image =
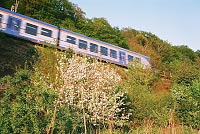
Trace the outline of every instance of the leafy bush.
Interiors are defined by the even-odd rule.
[[[174,105],[173,99],[169,93],[163,94],[159,94],[154,92],[151,88],[152,82],[154,81],[155,77],[151,70],[139,68],[131,68],[124,74],[126,77],[126,81],[123,87],[126,91],[131,99],[133,112],[133,119],[134,125],[141,125],[145,122],[147,121],[151,121],[155,124],[159,126],[165,127],[168,125],[168,121],[170,117],[170,112],[173,108],[173,103]]]
[[[4,97],[0,100],[1,101],[0,110],[0,123],[1,127],[0,129],[0,133],[40,133],[45,132],[45,128],[48,123],[49,118],[51,114],[47,114],[47,109],[51,109],[53,98],[54,100],[55,95],[53,94],[49,94],[48,89],[44,87],[36,87],[32,86],[31,81],[31,76],[28,70],[23,70],[18,72],[13,76],[15,77],[5,77],[1,80],[1,84],[4,85],[5,89]],[[48,111],[51,112],[51,110]]]
[[[193,81],[192,85],[188,86],[182,85],[174,85],[171,90],[176,100],[177,105],[176,106],[176,114],[179,119],[183,124],[191,126],[195,128],[199,128],[200,126],[200,82],[198,81]]]
[[[54,104],[56,97],[57,99],[57,94],[55,90],[49,87],[48,83],[44,79],[41,74],[37,73],[31,73],[27,70],[22,70],[18,72],[12,77],[8,76],[0,79],[0,85],[4,87],[5,90],[3,96],[0,101],[0,133],[4,134],[11,133],[47,133],[54,110]],[[83,132],[83,127],[81,128],[82,121],[81,118],[73,118],[73,113],[69,111],[68,107],[61,107],[57,112],[56,118],[56,122],[54,128],[54,132],[61,132],[72,133],[70,132],[78,133]],[[76,124],[79,122],[78,127]]]

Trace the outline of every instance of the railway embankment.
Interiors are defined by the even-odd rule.
[[[3,33],[0,33],[0,77],[2,77],[8,75],[13,75],[18,69],[22,68],[26,68],[26,67],[30,68],[35,59],[37,59],[37,51],[33,43],[23,40],[7,35]]]

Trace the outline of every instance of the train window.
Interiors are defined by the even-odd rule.
[[[9,17],[8,22],[8,26],[6,27],[10,28],[14,25],[12,23],[13,19],[14,18]]]
[[[108,56],[108,48],[101,46],[100,49],[101,54],[105,56]]]
[[[46,37],[51,37],[52,35],[52,30],[47,29],[43,28],[41,30],[41,35],[48,36]]]
[[[25,33],[30,34],[36,36],[37,34],[37,30],[38,26],[28,23],[26,25]]]
[[[133,59],[134,57],[130,55],[128,55],[128,60],[129,62],[133,62]]]
[[[98,45],[93,43],[90,43],[90,52],[98,53]]]
[[[110,57],[111,57],[116,59],[117,57],[117,51],[110,49]]]
[[[67,42],[72,44],[76,44],[76,38],[71,36],[67,36]]]
[[[85,49],[86,51],[87,47],[87,41],[81,40],[79,40],[79,48],[81,49]]]
[[[18,18],[10,17],[9,15],[8,22],[8,26],[7,27],[11,30],[17,32],[19,32],[21,20],[17,19]]]

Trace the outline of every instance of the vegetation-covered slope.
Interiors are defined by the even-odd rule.
[[[144,70],[138,66],[137,68],[130,68],[125,70],[119,67],[98,62],[94,59],[88,58],[84,56],[80,57],[70,52],[64,53],[53,49],[36,47],[39,56],[37,61],[33,66],[33,70],[20,70],[11,77],[9,76],[0,79],[0,85],[4,90],[3,96],[0,100],[0,120],[0,133],[52,133],[72,133],[76,134],[83,133],[134,133],[164,133],[172,131],[178,133],[189,133],[197,131],[186,126],[199,127],[199,87],[200,85],[198,81],[194,81],[190,86],[176,85],[172,88],[172,92],[168,92],[164,94],[159,94],[153,91],[152,84],[158,77],[150,70]]]
[[[173,83],[189,83],[193,80],[199,78],[200,74],[199,67],[200,69],[200,51],[195,52],[186,46],[173,46],[167,42],[160,39],[154,34],[136,30],[129,28],[125,28],[121,30],[116,27],[112,27],[105,18],[97,18],[89,19],[85,17],[84,11],[76,5],[68,1],[64,0],[54,0],[48,1],[44,0],[36,1],[30,1],[24,0],[20,2],[18,8],[18,12],[25,15],[47,22],[63,28],[66,28],[103,41],[125,48],[141,53],[150,57],[151,59],[152,66],[155,71],[163,81],[159,80],[155,83],[154,87],[158,89],[158,88],[169,89]],[[8,1],[1,2],[0,6],[9,9],[13,3],[13,0],[6,0]],[[164,88],[159,86],[164,82]]]
[[[0,77],[7,76],[5,75],[10,75],[14,74],[17,70],[17,69],[27,67],[27,68],[31,67],[31,64],[33,64],[34,60],[37,60],[37,52],[34,47],[34,44],[27,41],[18,39],[7,35],[2,33],[0,33]]]
[[[14,77],[7,76],[0,80],[0,90],[5,89],[4,96],[1,100],[0,111],[1,125],[0,132],[5,133],[50,133],[50,131],[56,133],[82,133],[86,131],[93,133],[97,132],[106,133],[112,132],[119,133],[164,133],[168,132],[185,133],[191,133],[194,131],[186,126],[191,126],[196,129],[200,127],[200,99],[200,70],[200,51],[195,52],[186,46],[173,46],[167,42],[160,39],[154,34],[127,28],[121,30],[116,27],[112,27],[105,18],[97,18],[89,19],[85,18],[84,13],[79,7],[65,0],[57,0],[45,1],[47,0],[32,1],[22,0],[19,5],[18,12],[37,19],[84,34],[91,37],[141,53],[150,57],[152,64],[152,70],[144,70],[140,68],[130,68],[127,70],[112,65],[108,68],[114,68],[121,78],[120,82],[114,84],[114,88],[108,86],[100,87],[94,79],[76,79],[75,74],[71,71],[73,78],[73,84],[65,82],[70,78],[66,74],[70,72],[70,66],[65,66],[66,70],[61,73],[61,66],[59,61],[58,50],[36,47],[31,43],[8,36],[4,34],[0,34],[0,77],[10,74]],[[102,120],[101,111],[95,111],[100,115],[95,115],[93,109],[95,106],[89,103],[84,102],[85,106],[81,108],[81,100],[88,99],[92,99],[90,93],[98,91],[96,98],[103,99],[98,96],[99,91],[104,88],[109,89],[110,96],[108,98],[112,98],[112,91],[121,91],[125,96],[115,96],[112,103],[113,105],[121,101],[117,97],[121,98],[124,102],[124,106],[117,105],[119,109],[124,108],[123,112],[117,114],[115,119],[107,118],[108,121]],[[80,89],[87,89],[92,91],[82,95],[80,98],[75,98],[76,102],[70,108],[68,103],[59,106],[56,101],[59,97],[66,98],[78,96],[67,92],[69,88],[74,92]],[[90,59],[86,60],[87,66],[81,66],[84,61],[79,59],[80,64],[76,64],[72,62],[73,67],[77,69],[79,73],[85,69],[88,75],[91,69],[87,68],[94,62]],[[121,113],[128,111],[131,115],[127,122],[121,122],[118,117],[123,117]],[[0,3],[0,7],[10,8],[14,0],[8,0]],[[69,63],[70,58],[72,57],[71,53],[66,53],[63,64]],[[96,110],[103,110],[98,108],[103,107],[103,101]],[[93,90],[95,83],[98,89]],[[20,72],[18,68],[25,69]],[[102,68],[99,74],[105,70]],[[107,111],[112,112],[117,109]],[[108,76],[107,80],[111,81]],[[97,78],[101,78],[102,74]]]

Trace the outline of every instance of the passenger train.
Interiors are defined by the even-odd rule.
[[[51,24],[22,15],[11,11],[0,7],[0,31],[7,34],[27,40],[38,43],[42,44],[43,43],[48,42],[52,45],[58,46],[58,48],[66,50],[70,48],[77,53],[86,54],[86,55],[98,58],[108,62],[114,63],[118,65],[124,66],[128,66],[130,62],[136,61],[140,63],[145,67],[143,68],[150,67],[150,58],[146,56],[111,44],[91,38],[86,36],[66,29],[60,28]]]

